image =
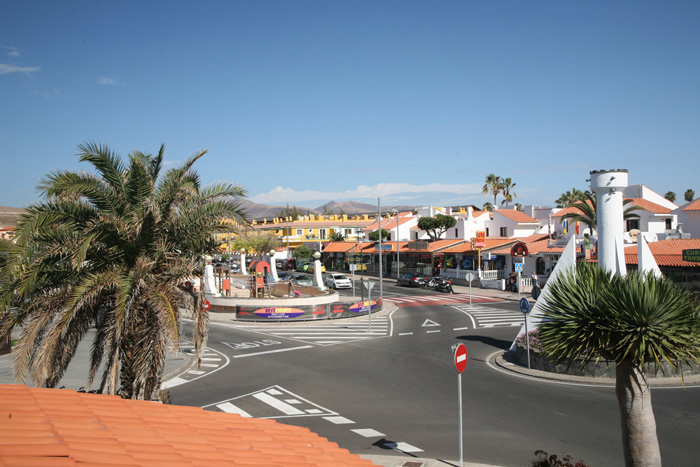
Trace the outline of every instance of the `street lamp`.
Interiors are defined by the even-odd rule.
[[[399,242],[399,221],[398,210],[394,209],[393,212],[395,213],[396,229],[396,253],[397,275],[397,282],[401,274],[400,273],[399,250],[400,249]]]

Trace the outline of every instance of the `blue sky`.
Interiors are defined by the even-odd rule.
[[[75,156],[77,144],[88,140],[106,144],[125,158],[133,150],[155,153],[163,142],[169,164],[176,164],[201,148],[210,151],[196,166],[205,183],[231,182],[245,186],[252,202],[313,207],[329,201],[355,200],[368,203],[430,205],[482,204],[493,198],[480,192],[488,173],[511,178],[521,204],[550,205],[565,190],[586,188],[590,170],[627,168],[631,184],[644,184],[661,194],[674,190],[681,201],[686,189],[700,190],[700,1],[386,1],[382,0],[185,2],[27,1],[0,4],[0,205],[25,206],[37,200],[36,184],[53,169],[88,170]]]

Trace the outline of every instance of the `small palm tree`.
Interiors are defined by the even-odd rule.
[[[676,194],[674,192],[670,191],[668,191],[663,197],[672,202],[675,202],[676,198]]]
[[[334,231],[330,234],[329,239],[332,242],[340,242],[345,241],[345,237],[342,234],[342,233]]]
[[[597,194],[587,191],[583,193],[585,199],[573,203],[570,207],[576,208],[579,212],[571,212],[563,215],[561,220],[571,219],[572,222],[581,222],[589,226],[593,230],[597,230]],[[641,208],[637,206],[629,206],[623,213],[623,217],[625,220],[640,217],[634,211],[640,210]],[[627,205],[633,201],[630,199],[625,199],[622,205]]]
[[[13,366],[16,380],[25,381],[29,373],[38,386],[54,387],[58,384],[79,344],[93,324],[97,328],[92,345],[88,387],[102,364],[104,369],[100,386],[102,392],[112,394],[119,392],[125,398],[153,399],[158,396],[167,350],[177,347],[179,336],[181,288],[187,279],[202,275],[201,256],[216,249],[215,234],[230,229],[222,220],[233,219],[242,225],[247,221],[236,200],[246,193],[240,186],[220,185],[203,188],[193,166],[207,151],[198,152],[179,167],[162,174],[164,147],[154,156],[138,152],[131,153],[127,165],[107,147],[88,142],[79,146],[80,161],[92,164],[96,174],[61,171],[50,174],[40,185],[45,201],[29,207],[18,223],[15,244],[6,249],[7,259],[2,265],[3,282],[0,286],[0,311],[6,318],[0,336],[6,336],[15,325],[22,325],[22,335],[13,353]],[[196,354],[199,358],[207,340],[207,320],[201,295],[194,308]]]
[[[485,183],[482,189],[482,193],[485,194],[491,193],[494,198],[492,205],[495,206],[497,205],[497,195],[500,194],[503,188],[503,184],[502,179],[494,174],[490,174],[485,178]]]
[[[482,210],[485,211],[493,211],[493,204],[489,202],[485,202],[482,207]]]
[[[560,196],[555,202],[557,208],[563,208],[568,207],[579,201],[585,200],[587,191],[583,192],[575,188],[574,187],[571,191],[567,191]]]
[[[516,185],[516,183],[513,183],[510,177],[508,177],[502,180],[502,193],[504,198],[501,204],[504,205],[512,202],[518,196],[512,190]]]
[[[548,286],[549,295],[544,305],[545,320],[539,331],[543,350],[550,360],[557,363],[580,360],[583,365],[601,358],[616,363],[616,391],[621,417],[624,459],[627,466],[661,466],[661,461],[651,400],[650,388],[644,373],[645,365],[649,363],[661,366],[663,362],[674,372],[682,372],[680,363],[696,366],[700,363],[700,325],[699,310],[689,291],[680,288],[668,280],[650,274],[642,275],[634,271],[624,276],[614,275],[590,263],[582,263]]]

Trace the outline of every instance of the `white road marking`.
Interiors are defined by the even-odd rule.
[[[470,328],[466,327],[460,327],[458,328],[453,328],[454,331],[464,330],[468,330]]]
[[[189,374],[200,375],[207,373],[204,371],[194,370],[190,370],[186,372]]]
[[[400,336],[413,335],[413,332],[408,332],[404,333],[399,333],[398,335]]]
[[[241,358],[268,354],[275,353],[284,352],[303,349],[312,348],[312,346],[302,346],[298,347],[284,349],[274,350],[247,354],[234,356],[233,358]]]
[[[386,435],[373,429],[353,429],[355,430],[350,430],[353,432],[367,438],[384,436]]]
[[[440,326],[440,324],[429,319],[426,319],[424,323],[423,322],[422,327],[431,327]]]
[[[344,417],[340,416],[332,416],[330,417],[322,417],[326,420],[332,423],[337,424],[354,424],[355,422]]]
[[[167,381],[162,383],[161,388],[164,389],[168,389],[188,382],[188,380],[177,377],[174,377]]]
[[[273,407],[287,415],[301,415],[306,413],[288,404],[273,397],[266,393],[257,393],[252,396],[257,399]]]
[[[239,408],[229,402],[225,402],[216,406],[216,407],[225,412],[238,414],[244,417],[249,418],[253,418],[250,414]]]
[[[426,333],[438,333],[442,331],[439,330],[428,330],[430,331],[426,331]]]

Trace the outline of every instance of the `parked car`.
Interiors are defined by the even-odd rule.
[[[309,277],[304,274],[293,273],[288,275],[289,280],[291,280],[293,284],[304,286],[314,286],[313,282],[312,281]]]
[[[421,287],[425,281],[424,276],[420,276],[416,274],[412,273],[406,273],[401,276],[397,281],[397,285],[401,286],[416,287]]]
[[[312,263],[307,267],[306,272],[311,273],[313,273],[315,269],[314,263]],[[321,272],[326,272],[326,270],[325,265],[321,264]]]
[[[302,261],[298,262],[295,269],[300,272],[306,272],[310,264],[310,263],[305,261]]]
[[[334,289],[347,288],[351,288],[352,284],[349,278],[344,274],[327,274],[325,281],[327,286]]]

